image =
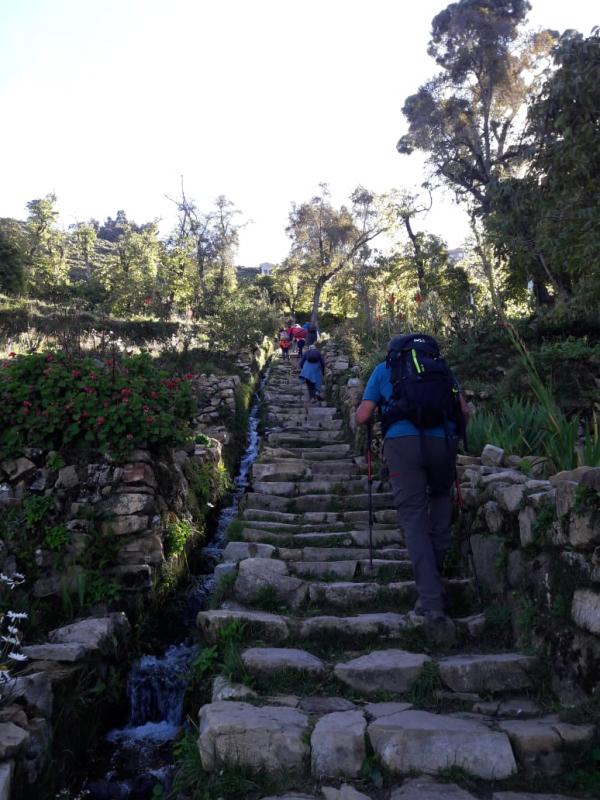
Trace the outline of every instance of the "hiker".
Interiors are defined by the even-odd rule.
[[[282,328],[279,332],[278,337],[279,346],[281,350],[282,359],[289,360],[290,356],[289,352],[292,342],[291,338],[286,328]]]
[[[315,323],[309,322],[307,330],[307,343],[309,346],[315,344],[318,338],[319,334],[318,329]]]
[[[315,345],[309,345],[300,362],[300,379],[305,381],[307,386],[309,397],[309,401],[314,404],[323,400],[320,394],[325,367],[325,364],[322,355]]]
[[[451,540],[452,488],[456,474],[456,454],[459,437],[464,437],[468,409],[453,374],[440,354],[437,342],[425,333],[394,336],[389,343],[386,361],[376,366],[369,379],[356,414],[357,424],[369,423],[376,408],[380,410],[384,440],[383,450],[399,519],[414,572],[418,596],[414,612],[432,622],[446,622],[444,589],[441,577],[444,559]]]
[[[292,328],[292,333],[294,342],[296,345],[298,355],[301,359],[303,350],[306,340],[307,332],[303,327],[296,323]]]

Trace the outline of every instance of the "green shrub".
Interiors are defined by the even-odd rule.
[[[187,542],[193,534],[194,530],[190,522],[184,519],[179,519],[176,515],[171,514],[167,523],[164,540],[165,550],[165,557],[181,554],[184,550]]]
[[[0,390],[3,402],[0,406],[0,456],[9,457],[20,453],[27,446],[58,450],[66,446],[82,445],[117,455],[125,455],[131,448],[145,446],[160,448],[177,444],[185,440],[189,432],[189,421],[195,409],[188,376],[184,379],[169,376],[155,368],[147,354],[125,358],[121,361],[71,358],[59,353],[20,355],[5,363],[0,373]]]

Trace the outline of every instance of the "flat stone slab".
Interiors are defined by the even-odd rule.
[[[108,652],[114,649],[113,636],[126,634],[130,628],[126,615],[121,612],[104,617],[91,617],[50,631],[48,635],[49,642],[56,644],[81,644],[90,651],[99,651]]]
[[[475,800],[474,796],[465,790],[452,783],[438,783],[430,778],[424,777],[421,777],[405,781],[402,786],[393,790],[390,796],[390,800]]]
[[[348,784],[344,784],[339,788],[322,786],[322,792],[323,800],[370,800],[370,797],[356,790],[355,788]]]
[[[18,753],[30,740],[30,733],[12,722],[2,722],[0,725],[0,759],[4,760],[10,758]]]
[[[260,707],[240,702],[221,701],[203,706],[200,711],[198,745],[203,768],[210,772],[220,768],[234,765],[272,772],[300,772],[309,754],[309,749],[306,741],[309,728],[309,721],[307,715],[295,709],[275,706]]]
[[[350,637],[361,637],[398,638],[408,625],[405,615],[387,612],[383,613],[365,614],[350,617],[324,616],[315,617],[304,620],[300,626],[300,637],[306,639],[328,635]]]
[[[356,574],[357,568],[357,562],[350,560],[345,560],[341,561],[298,561],[288,562],[290,571],[302,577],[318,577],[330,575],[335,575],[336,577],[351,578]]]
[[[242,655],[243,662],[251,673],[263,676],[269,676],[282,670],[298,670],[308,672],[317,675],[323,674],[326,668],[323,662],[318,658],[303,650],[290,648],[266,648],[256,647],[247,649]]]
[[[384,716],[388,716],[408,710],[413,707],[411,703],[395,702],[381,702],[379,703],[368,703],[364,706],[364,710],[368,717],[372,720],[378,719]]]
[[[478,693],[495,692],[507,690],[518,691],[531,686],[530,672],[536,664],[536,658],[516,653],[504,653],[506,654],[476,655],[460,655],[440,659],[438,663],[441,677],[444,684],[454,692],[474,692]]]
[[[440,770],[453,766],[459,766],[471,773],[485,779],[505,779],[518,770],[508,737],[505,733],[493,732],[480,722],[415,710],[409,710],[394,715],[382,717],[368,726],[368,734],[373,748],[386,768],[395,773],[406,773],[413,770],[434,774]]]
[[[356,710],[343,712],[336,712],[323,716],[317,723],[311,735],[311,770],[314,777],[320,779],[327,777],[357,777],[361,770],[366,754],[365,734],[366,728],[366,722],[363,712]]]
[[[202,611],[197,614],[197,626],[209,641],[215,642],[219,629],[233,620],[239,620],[249,627],[259,629],[265,637],[272,641],[283,641],[288,638],[289,632],[287,621],[283,616],[263,612],[240,610],[223,610]]]
[[[243,684],[233,683],[228,680],[222,675],[219,675],[214,678],[211,699],[213,703],[226,700],[243,700],[247,698],[253,698],[257,697],[257,693],[249,687]]]
[[[356,709],[356,705],[352,702],[344,698],[338,697],[307,696],[300,699],[298,708],[310,714],[316,714],[321,715],[336,712],[347,711]]]
[[[274,557],[276,550],[274,546],[267,544],[251,542],[229,542],[226,547],[223,553],[223,560],[226,562],[238,562],[245,559],[254,558],[270,559]]]
[[[46,661],[69,662],[74,662],[85,659],[93,651],[87,646],[80,643],[60,643],[54,644],[49,643],[45,644],[24,646],[21,651],[31,660]]]
[[[374,603],[377,599],[379,594],[379,587],[374,583],[359,583],[342,581],[329,583],[325,582],[314,582],[309,585],[309,599],[312,604],[318,606],[331,606],[336,609],[345,610]]]
[[[526,793],[514,792],[498,792],[493,794],[492,800],[577,800],[576,798],[553,794]]]
[[[487,701],[477,702],[473,707],[473,712],[484,714],[489,716],[526,719],[541,716],[541,711],[540,706],[534,701],[528,698],[512,698],[504,701]]]
[[[338,680],[354,689],[368,694],[383,691],[398,693],[406,692],[412,683],[419,675],[425,663],[431,660],[427,655],[413,653],[398,649],[378,650],[345,663],[340,663],[335,666],[334,673]]]
[[[239,572],[240,576],[249,575],[269,576],[274,575],[288,575],[288,567],[285,561],[269,557],[257,557],[245,558],[239,562]]]

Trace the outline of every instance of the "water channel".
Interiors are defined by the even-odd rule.
[[[101,779],[90,780],[83,788],[89,792],[85,800],[151,800],[154,786],[159,783],[168,788],[173,773],[172,744],[183,723],[183,704],[190,663],[196,651],[193,635],[196,614],[205,607],[214,585],[214,568],[221,558],[225,543],[225,533],[230,522],[237,516],[239,502],[248,485],[250,469],[257,455],[259,446],[259,415],[260,393],[266,380],[264,376],[249,413],[246,449],[241,460],[230,503],[219,512],[214,532],[201,551],[200,563],[204,565],[205,572],[194,577],[185,597],[183,612],[189,636],[182,641],[168,644],[162,656],[144,655],[132,666],[127,687],[129,706],[129,718],[124,727],[110,731],[106,738],[108,769]]]

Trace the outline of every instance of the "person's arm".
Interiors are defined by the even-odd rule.
[[[372,417],[377,406],[377,404],[370,400],[363,400],[358,407],[355,414],[356,422],[360,425],[366,424]]]
[[[359,425],[363,425],[369,422],[373,416],[379,402],[382,398],[380,387],[379,371],[377,367],[371,375],[368,381],[364,391],[362,400],[356,411],[355,416],[356,421]]]

